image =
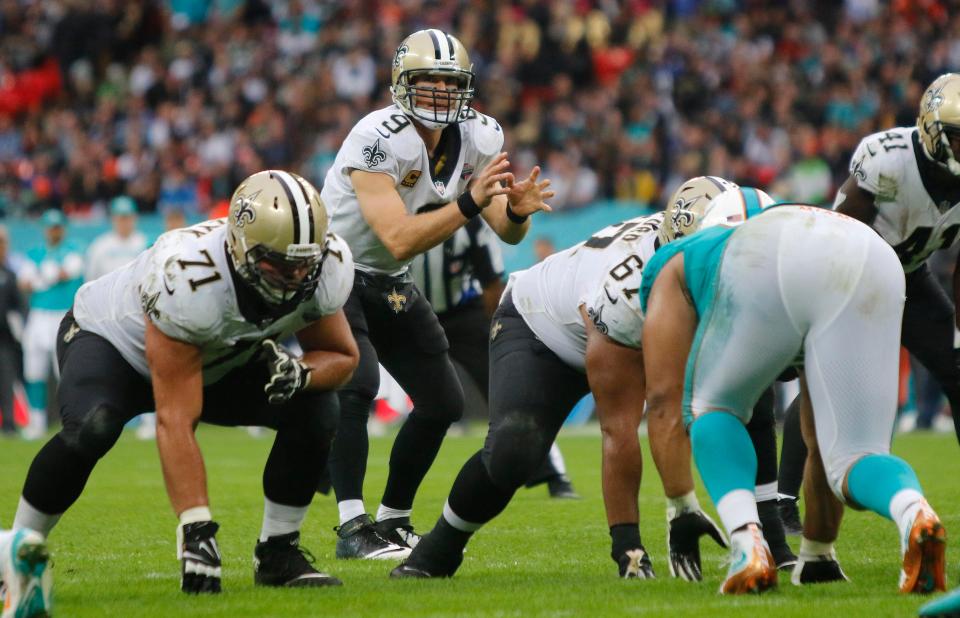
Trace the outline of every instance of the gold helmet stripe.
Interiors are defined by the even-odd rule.
[[[309,220],[308,215],[310,208],[304,189],[296,180],[286,172],[279,170],[272,170],[271,174],[277,178],[286,193],[293,212],[294,226],[294,239],[297,244],[308,244],[313,242],[314,231],[312,221]]]

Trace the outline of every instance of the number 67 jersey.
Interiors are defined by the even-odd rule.
[[[145,355],[145,314],[167,336],[196,346],[201,349],[204,385],[216,382],[231,370],[247,363],[259,353],[263,339],[284,339],[322,317],[334,313],[344,305],[352,287],[354,271],[350,250],[339,237],[329,233],[320,279],[312,294],[268,315],[254,312],[255,303],[244,302],[255,293],[233,276],[233,265],[227,252],[225,219],[217,219],[162,234],[154,245],[129,264],[81,287],[74,300],[74,316],[81,329],[99,335],[111,343],[130,365],[149,380],[150,374]]]
[[[657,233],[662,223],[663,213],[639,217],[602,229],[585,241],[549,257],[529,269],[512,274],[508,285],[515,307],[534,334],[565,363],[582,371],[585,367],[586,329],[578,309],[582,305],[598,331],[621,344],[634,348],[640,346],[643,319],[638,295],[643,267],[657,249]]]

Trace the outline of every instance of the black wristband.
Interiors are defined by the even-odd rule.
[[[638,523],[628,523],[624,524],[618,524],[610,527],[609,531],[612,541],[611,552],[611,556],[615,561],[628,550],[635,549],[642,546]]]
[[[508,219],[512,222],[518,224],[522,224],[528,219],[529,215],[520,216],[515,213],[508,202],[506,206],[506,214]]]
[[[471,219],[480,213],[482,209],[477,205],[469,190],[467,190],[460,195],[457,199],[457,205],[464,217]]]

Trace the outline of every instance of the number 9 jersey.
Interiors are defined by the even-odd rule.
[[[934,251],[952,246],[960,231],[960,196],[940,191],[929,175],[936,164],[925,157],[916,128],[895,128],[867,136],[862,140],[851,159],[849,171],[861,188],[875,196],[875,203],[878,213],[872,226],[895,250],[907,274],[919,268]]]
[[[145,314],[166,336],[197,346],[202,353],[204,385],[214,383],[233,369],[247,363],[259,353],[261,340],[286,338],[323,316],[333,314],[344,305],[352,287],[354,272],[352,256],[345,242],[334,234],[329,234],[319,282],[313,294],[280,314],[256,316],[243,314],[240,299],[246,290],[237,290],[239,278],[234,276],[232,262],[227,252],[225,219],[215,219],[190,227],[167,232],[130,264],[81,287],[74,300],[74,318],[82,329],[99,335],[111,343],[129,364],[145,377],[150,376],[145,354]]]
[[[658,246],[658,231],[663,221],[663,212],[648,216],[635,218],[603,229],[585,241],[551,256],[529,269],[512,274],[508,285],[515,307],[534,334],[564,362],[582,371],[585,367],[586,329],[579,311],[582,305],[599,332],[624,345],[639,348],[643,321],[638,295],[643,266],[652,257]]]

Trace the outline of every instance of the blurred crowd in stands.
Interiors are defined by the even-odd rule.
[[[707,172],[768,189],[781,197],[826,204],[845,175],[850,154],[861,136],[887,126],[914,124],[918,97],[932,77],[960,65],[960,7],[955,0],[752,1],[748,0],[345,0],[0,0],[0,215],[35,216],[52,206],[76,217],[100,215],[115,195],[131,195],[141,212],[174,211],[200,216],[227,198],[236,182],[254,171],[272,166],[297,170],[319,185],[348,129],[365,113],[389,103],[390,59],[402,36],[424,27],[445,27],[459,36],[470,51],[477,75],[476,107],[502,122],[512,160],[520,172],[539,162],[558,190],[555,206],[568,209],[608,198],[658,206],[683,179]]]

